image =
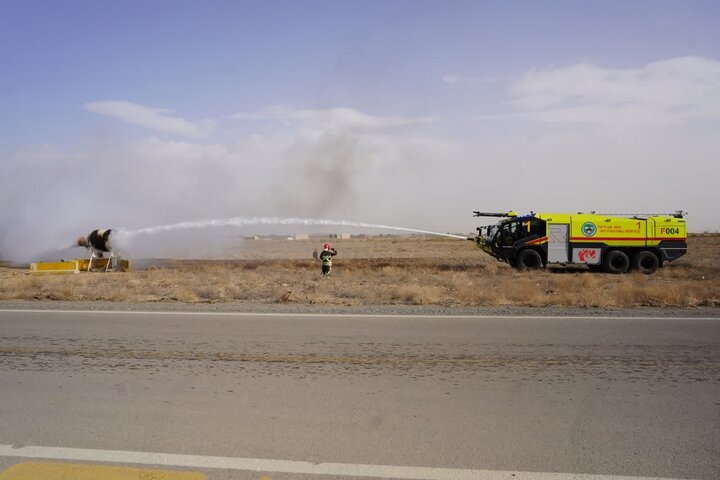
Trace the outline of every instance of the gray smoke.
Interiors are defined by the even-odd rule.
[[[388,205],[382,198],[396,193],[398,189],[387,190],[394,176],[408,168],[410,162],[422,162],[440,152],[431,141],[412,139],[405,134],[333,128],[283,131],[269,135],[249,135],[231,143],[192,143],[151,138],[124,143],[109,136],[98,137],[69,151],[48,146],[28,148],[2,159],[9,180],[0,191],[0,259],[21,262],[84,254],[81,249],[66,251],[76,238],[98,228],[121,227],[132,231],[146,226],[178,223],[194,218],[232,218],[241,215],[264,217],[351,217],[411,227],[425,227],[428,215],[413,216],[414,204]],[[216,235],[186,232],[165,239],[155,247],[143,246],[143,254],[179,252],[186,256],[205,255],[204,247],[212,242],[223,244]]]
[[[294,153],[295,160],[290,168],[289,175],[280,178],[281,186],[290,191],[298,192],[304,196],[303,203],[313,211],[321,212],[331,209],[336,210],[350,206],[356,194],[355,179],[363,174],[362,159],[371,160],[373,155],[369,152],[363,152],[363,147],[355,136],[346,132],[336,133],[325,132],[319,135],[315,144],[300,146]],[[280,208],[285,211],[295,206],[298,198],[281,197]]]

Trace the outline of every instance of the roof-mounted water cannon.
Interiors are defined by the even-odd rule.
[[[496,217],[507,218],[514,217],[518,216],[517,212],[513,211],[509,211],[504,213],[494,212],[487,212],[473,211],[475,217]]]

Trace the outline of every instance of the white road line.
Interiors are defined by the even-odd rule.
[[[606,316],[560,315],[481,315],[415,314],[378,314],[346,313],[318,313],[246,312],[160,311],[100,310],[74,310],[14,309],[0,309],[0,314],[5,312],[10,313],[81,314],[139,315],[184,315],[213,316],[268,317],[308,317],[365,318],[423,318],[476,319],[536,319],[540,320],[553,319],[620,320],[634,319],[643,320],[687,320],[710,321],[720,321],[720,316],[710,317],[645,316]]]
[[[419,480],[617,480],[680,480],[649,477],[539,472],[461,469],[361,464],[327,463],[314,463],[299,461],[175,454],[72,448],[28,446],[16,448],[10,445],[0,445],[0,457],[9,457],[132,464],[196,468],[236,470],[297,474],[353,476],[377,478]]]

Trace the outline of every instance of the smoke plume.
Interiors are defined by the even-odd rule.
[[[191,143],[154,137],[129,142],[111,137],[94,138],[82,145],[69,149],[46,146],[26,148],[4,159],[7,175],[11,179],[0,192],[0,259],[18,262],[48,259],[82,253],[66,250],[78,236],[97,228],[134,230],[150,226],[213,218],[232,218],[240,215],[319,218],[337,217],[388,223],[398,220],[402,226],[425,226],[400,212],[409,212],[411,205],[384,208],[379,199],[388,196],[387,185],[401,181],[403,171],[416,169],[419,163],[445,153],[444,142],[415,137],[407,127],[413,123],[409,118],[386,126],[382,118],[364,116],[360,127],[341,119],[325,124],[315,117],[287,127],[279,127],[264,135],[252,134],[230,142]],[[145,255],[165,254],[169,251],[182,252],[186,256],[203,256],[207,245],[219,237],[185,231],[169,237],[151,238],[138,251]],[[230,239],[252,231],[236,228],[235,232],[226,232],[224,238]],[[297,232],[298,225],[287,225],[285,233]]]

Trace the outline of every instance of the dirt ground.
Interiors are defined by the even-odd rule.
[[[360,306],[381,305],[429,305],[447,307],[487,306],[600,307],[632,308],[637,307],[720,307],[720,234],[702,234],[689,237],[689,254],[649,276],[639,274],[611,275],[590,272],[584,269],[551,269],[534,272],[519,272],[481,252],[473,242],[446,238],[381,237],[369,239],[332,240],[338,252],[330,279],[320,279],[320,264],[312,259],[312,252],[323,244],[322,239],[296,241],[278,240],[243,240],[227,254],[227,260],[136,260],[134,271],[121,273],[34,274],[19,268],[0,267],[0,301],[70,301],[215,303],[248,302],[260,304],[283,304]]]

